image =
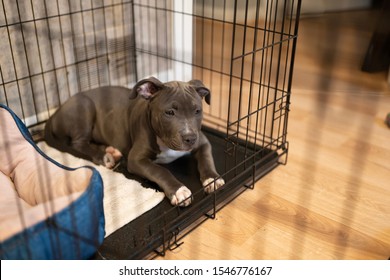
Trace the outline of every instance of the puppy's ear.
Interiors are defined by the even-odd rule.
[[[137,95],[139,95],[146,99],[150,99],[157,91],[161,90],[164,86],[164,84],[160,81],[154,77],[149,77],[151,78],[144,79],[140,81],[134,86],[130,95],[130,99],[134,99]]]
[[[203,81],[197,80],[192,80],[188,82],[189,85],[193,87],[202,98],[205,98],[206,103],[210,105],[211,94],[209,89],[201,82]]]

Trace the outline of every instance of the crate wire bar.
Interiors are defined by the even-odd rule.
[[[131,236],[127,242],[132,243],[132,250],[118,254],[105,254],[104,250],[99,251],[99,258],[142,258],[149,257],[157,252],[161,255],[169,248],[180,246],[179,239],[206,219],[215,217],[217,211],[245,189],[254,187],[255,182],[278,165],[286,163],[288,150],[287,133],[288,118],[301,0],[196,0],[190,1],[168,0],[92,0],[88,1],[66,0],[1,0],[0,5],[0,103],[7,105],[21,118],[33,134],[42,130],[42,126],[52,113],[71,96],[78,92],[106,85],[119,85],[131,87],[140,79],[156,75],[161,81],[200,79],[211,91],[211,106],[204,106],[204,129],[223,149],[216,155],[220,173],[226,182],[226,187],[206,197],[199,189],[200,201],[188,209],[173,207],[150,219],[139,232],[142,236]]]

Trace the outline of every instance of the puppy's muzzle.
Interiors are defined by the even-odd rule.
[[[188,147],[193,147],[196,143],[198,138],[196,134],[194,133],[186,133],[181,135],[183,144]]]

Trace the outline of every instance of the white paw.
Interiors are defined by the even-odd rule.
[[[110,153],[106,153],[103,158],[104,166],[109,169],[110,169],[114,168],[115,164],[115,160],[112,154]]]
[[[106,152],[103,158],[103,162],[105,167],[109,169],[113,169],[118,161],[122,158],[122,156],[121,152],[117,149],[111,146],[108,146],[105,151]]]
[[[171,200],[171,204],[175,206],[177,205],[182,206],[187,206],[191,204],[192,200],[192,194],[190,190],[187,187],[183,186],[181,187],[180,187],[172,197]]]
[[[108,146],[105,151],[105,152],[110,154],[112,155],[114,160],[116,161],[114,162],[118,162],[122,157],[122,156],[121,152],[117,149],[111,146]]]
[[[204,181],[203,182],[203,186],[206,193],[211,193],[213,192],[224,185],[225,183],[225,181],[221,178],[217,179],[213,178],[209,178]]]

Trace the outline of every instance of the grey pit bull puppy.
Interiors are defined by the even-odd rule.
[[[113,168],[123,155],[127,157],[127,168],[129,172],[138,175],[156,183],[162,188],[172,205],[188,206],[192,201],[192,192],[179,181],[165,168],[159,164],[169,163],[182,156],[191,153],[196,158],[201,182],[204,186],[205,192],[210,193],[224,185],[224,181],[216,171],[209,141],[201,131],[202,111],[202,97],[209,105],[210,99],[210,91],[198,80],[192,80],[188,82],[181,82],[175,81],[164,83],[152,77],[139,81],[132,89],[114,86],[107,86],[79,93],[71,97],[48,121],[45,128],[45,139],[49,145],[63,151],[92,161],[97,164],[104,165],[108,168]]]

